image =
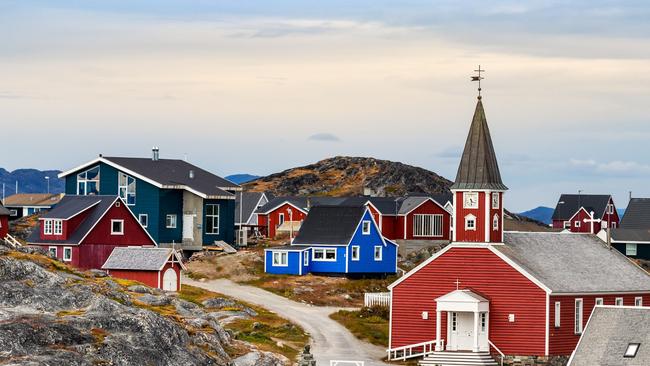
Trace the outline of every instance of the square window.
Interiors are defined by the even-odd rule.
[[[615,306],[623,306],[624,304],[623,298],[616,298],[615,301]]]
[[[381,261],[382,259],[382,246],[375,246],[374,249],[374,260],[377,261]]]
[[[576,221],[575,220],[574,225],[576,228],[580,228],[581,224],[580,221]]]
[[[286,252],[273,252],[273,265],[276,266],[280,266],[284,267],[288,266],[288,253]]]
[[[147,228],[148,226],[148,214],[140,214],[138,217],[139,221],[142,226],[142,227]]]
[[[176,228],[177,226],[177,216],[174,214],[169,214],[167,215],[166,216],[166,228]]]
[[[43,234],[46,235],[51,235],[53,232],[53,220],[44,220],[43,227]]]
[[[72,261],[72,248],[70,247],[64,247],[63,252],[63,260],[66,261]]]
[[[50,255],[51,256],[55,258],[57,257],[57,247],[53,246],[54,247],[50,247],[49,246],[48,251]]]
[[[625,254],[628,256],[636,256],[637,254],[637,244],[633,244],[635,243],[631,244],[626,244],[625,249]]]
[[[644,306],[643,305],[643,298],[641,297],[635,297],[635,306],[638,307]]]
[[[629,343],[627,347],[625,352],[624,357],[629,358],[634,358],[636,355],[638,351],[640,344],[638,343]]]
[[[596,298],[595,300],[595,304],[596,306],[600,306],[603,305],[603,298]]]
[[[111,235],[123,235],[124,233],[124,221],[122,220],[111,220]]]
[[[351,251],[351,260],[356,261],[360,260],[359,259],[359,251],[360,247],[358,246],[352,246]]]
[[[370,233],[370,229],[371,225],[370,221],[366,220],[365,219],[362,223],[362,234],[365,235],[369,235]]]

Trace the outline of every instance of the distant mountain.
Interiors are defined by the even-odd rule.
[[[224,177],[234,183],[241,184],[260,178],[260,176],[248,174],[233,174],[235,175],[231,175]]]
[[[540,206],[531,210],[519,213],[519,215],[541,222],[548,225],[552,224],[552,215],[555,209],[548,207]]]
[[[16,185],[18,181],[18,193],[46,193],[48,184],[46,177],[49,177],[49,183],[50,193],[63,193],[65,188],[64,180],[56,177],[61,172],[57,170],[50,170],[42,171],[34,169],[18,169],[10,172],[0,167],[0,190],[3,183],[5,186],[5,196],[9,196],[15,193]]]

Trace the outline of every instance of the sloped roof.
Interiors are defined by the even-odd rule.
[[[340,245],[347,245],[352,238],[366,210],[364,206],[315,206],[310,211],[293,243],[297,245],[323,244]]]
[[[265,194],[262,192],[243,192],[235,194],[235,222],[240,225],[240,217],[242,222],[246,223],[250,217],[254,212],[257,208],[257,205],[260,200]]]
[[[355,197],[348,197],[340,204],[350,206],[362,206],[369,202],[383,215],[396,215],[399,209],[400,204],[396,197],[376,197],[359,196]]]
[[[504,237],[504,245],[493,245],[494,249],[503,254],[528,272],[555,293],[623,292],[634,291],[650,291],[650,275],[634,264],[626,257],[616,250],[607,248],[602,241],[593,235],[566,233],[525,233],[505,232]]]
[[[568,220],[573,217],[576,212],[583,206],[589,214],[593,210],[595,218],[601,218],[612,195],[579,194],[562,194],[559,199],[552,216],[552,220]],[[562,204],[559,202],[565,202]]]
[[[0,203],[0,215],[4,216],[8,216],[10,215],[10,211],[7,209]]]
[[[34,206],[50,207],[57,204],[61,200],[63,196],[62,194],[34,193],[18,193],[5,198],[4,203],[3,201],[4,206],[11,207]]]
[[[508,188],[502,182],[497,160],[494,150],[486,118],[481,99],[479,97],[462,156],[455,181],[450,189],[489,189],[504,190]]]
[[[343,197],[333,197],[317,196],[313,197],[297,196],[280,196],[272,199],[265,205],[256,211],[256,213],[266,213],[286,203],[289,203],[306,212],[309,211],[309,206],[330,205],[337,205],[342,203],[347,199]]]
[[[650,198],[632,198],[629,203],[619,227],[626,229],[650,229]]]
[[[106,197],[110,197],[110,199],[115,200],[116,196],[103,196],[90,195],[86,196],[65,196],[55,208],[42,215],[41,218],[46,219],[68,219],[86,210],[93,206],[98,204]]]
[[[612,241],[617,242],[625,242],[629,243],[634,242],[646,242],[650,243],[650,229],[633,229],[619,228],[611,229],[611,235]]]
[[[163,268],[172,255],[176,255],[176,259],[180,264],[180,258],[177,252],[171,248],[154,248],[132,247],[115,247],[112,252],[103,265],[101,269],[116,270],[134,270],[157,271]]]
[[[630,307],[596,306],[592,313],[569,363],[570,366],[617,365],[642,366],[650,365],[650,307]],[[640,343],[639,347],[635,357],[623,357],[630,343]]]

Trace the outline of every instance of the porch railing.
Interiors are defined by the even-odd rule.
[[[391,297],[390,292],[384,292],[380,293],[364,293],[364,306],[366,307],[381,306],[390,307]]]
[[[491,347],[495,349],[500,356],[500,366],[503,366],[503,364],[505,356],[503,352],[495,345],[488,339],[488,342]]]
[[[438,342],[440,342],[440,349],[444,349],[444,340],[431,340],[433,341],[423,342],[419,343],[395,348],[387,350],[388,354],[388,360],[404,360],[415,357],[426,356],[434,352],[435,352],[435,347]]]

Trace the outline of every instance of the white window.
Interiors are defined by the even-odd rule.
[[[607,213],[610,214],[614,214],[614,205],[612,204],[608,204],[607,207]]]
[[[303,252],[303,266],[305,266],[305,267],[309,265],[309,256],[308,252],[304,251],[306,252]]]
[[[284,223],[285,219],[284,213],[280,213],[279,216],[279,221],[278,226],[280,226]]]
[[[617,223],[616,222],[612,222],[611,224],[611,228],[616,228],[617,227]]]
[[[11,209],[10,212],[10,216],[17,216],[18,214],[17,210],[15,209]]]
[[[501,206],[500,205],[499,193],[495,192],[491,194],[492,202],[492,209],[497,209]]]
[[[312,260],[315,261],[329,261],[331,262],[336,261],[336,249],[334,248],[314,248],[312,251]]]
[[[479,205],[478,200],[479,202],[479,196],[478,192],[464,192],[463,197],[463,207],[466,208],[473,209],[477,209]]]
[[[46,235],[51,235],[52,233],[53,223],[52,221],[54,220],[44,220],[44,224],[43,233]]]
[[[604,305],[603,298],[596,298],[595,301],[595,305],[600,306]]]
[[[123,235],[124,233],[124,220],[111,220],[111,235]]]
[[[149,227],[148,226],[148,214],[139,214],[138,219],[141,225],[145,228]]]
[[[70,247],[64,247],[63,250],[63,260],[68,262],[71,261],[72,261],[72,248]]]
[[[360,247],[358,246],[352,246],[351,249],[351,260],[354,261],[358,261],[360,257]]]
[[[577,334],[582,334],[583,326],[583,300],[580,298],[576,299],[575,300],[575,307],[574,328],[574,333]]]
[[[413,236],[420,237],[427,237],[442,236],[443,232],[443,215],[439,214],[413,214]]]
[[[554,326],[556,327],[560,327],[561,322],[560,313],[561,307],[561,303],[558,301],[555,302],[554,321]]]
[[[219,225],[220,205],[216,204],[206,204],[206,226],[205,230],[206,234],[219,234]]]
[[[493,217],[492,226],[493,226],[493,230],[495,231],[499,230],[499,217],[496,213]]]
[[[166,216],[166,228],[176,228],[177,226],[177,215],[173,214],[169,214],[167,215]]]
[[[48,249],[49,255],[56,258],[58,254],[57,253],[57,247],[55,246],[50,246]]]
[[[362,223],[362,234],[365,235],[370,235],[371,225],[370,221],[366,220],[365,219]]]
[[[574,222],[574,226],[577,228],[580,228],[581,225],[580,220],[579,222],[578,220]]]
[[[136,179],[121,172],[118,175],[118,193],[120,197],[125,201],[127,205],[135,205],[136,201]]]
[[[623,298],[619,297],[615,299],[615,306],[623,306],[624,304]]]
[[[639,307],[643,306],[643,298],[641,297],[635,297],[635,299],[634,303],[636,307]]]
[[[62,220],[53,220],[53,231],[54,235],[62,235],[63,233]]]
[[[374,260],[377,261],[381,261],[382,259],[382,246],[375,246],[374,249]]]
[[[288,265],[288,253],[283,251],[281,252],[274,251],[276,252],[272,252],[273,258],[273,266],[287,267]]]
[[[453,332],[457,331],[457,314],[456,312],[452,312],[451,315],[451,327]]]
[[[480,331],[481,333],[485,333],[486,332],[487,324],[487,313],[481,313],[480,316]]]
[[[465,229],[468,230],[476,230],[476,218],[475,216],[470,214],[470,215],[465,216]]]
[[[564,229],[570,229],[571,227],[571,222],[569,221],[564,221],[563,224]]]
[[[631,244],[626,244],[625,249],[625,254],[628,256],[636,256],[637,254],[637,244],[633,244],[635,243]]]
[[[77,175],[77,195],[98,195],[100,187],[100,169],[98,165]]]
[[[627,347],[624,356],[626,358],[634,358],[636,355],[638,351],[640,344],[641,343],[629,343]]]

